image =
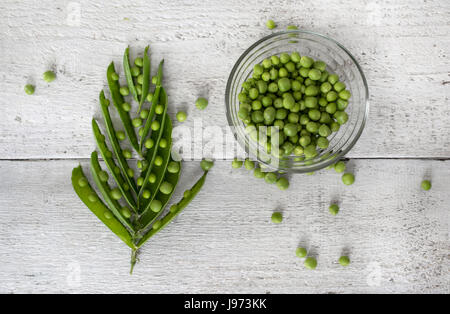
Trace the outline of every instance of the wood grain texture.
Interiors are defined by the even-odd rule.
[[[89,117],[99,112],[97,104],[98,93],[106,85],[105,74],[107,64],[112,60],[119,62],[125,47],[130,44],[135,52],[150,44],[154,65],[160,58],[165,57],[165,81],[171,104],[170,114],[181,108],[187,109],[191,123],[194,118],[202,117],[207,125],[225,126],[224,92],[227,78],[234,63],[243,51],[258,39],[271,32],[265,28],[265,21],[272,17],[277,23],[280,31],[293,22],[302,28],[325,34],[343,43],[355,56],[362,66],[369,82],[371,107],[369,121],[365,133],[348,157],[407,157],[450,158],[450,112],[448,108],[450,53],[450,7],[447,0],[423,1],[404,0],[396,1],[353,1],[335,0],[323,2],[319,1],[219,1],[149,1],[137,0],[129,5],[120,0],[102,1],[23,1],[6,0],[0,2],[0,106],[2,110],[0,125],[0,156],[7,159],[50,158],[87,158],[93,147]],[[51,84],[45,84],[40,77],[47,68],[54,68],[59,78]],[[210,99],[209,108],[203,112],[194,109],[195,99],[201,95]],[[23,87],[28,81],[37,84],[36,94],[30,98],[23,91]]]
[[[349,187],[343,185],[335,171],[322,171],[313,176],[299,175],[292,178],[290,190],[282,192],[247,173],[244,169],[232,170],[229,162],[217,162],[200,194],[177,219],[144,246],[134,276],[128,275],[130,250],[89,212],[73,192],[69,178],[76,161],[0,161],[0,176],[4,183],[0,188],[0,252],[1,259],[0,293],[35,292],[55,292],[217,293],[346,293],[357,292],[416,293],[449,292],[450,275],[449,236],[449,207],[450,161],[384,160],[351,160],[348,166],[356,174],[356,183]],[[192,183],[188,178],[200,177],[199,163],[185,163],[181,182],[175,193],[175,202]],[[294,253],[298,245],[307,247],[312,255],[317,256],[319,265],[316,271],[307,271]],[[353,264],[344,269],[336,262],[343,251],[350,255]],[[283,224],[275,225],[269,221],[273,210],[282,210],[284,218]],[[340,203],[341,211],[337,217],[330,216],[327,208],[332,200]],[[432,178],[433,188],[427,193],[419,188],[423,176]],[[88,161],[82,161],[83,166],[87,171]]]

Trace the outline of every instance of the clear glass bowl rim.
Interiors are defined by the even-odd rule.
[[[255,48],[266,41],[279,36],[283,36],[289,34],[306,34],[322,38],[335,44],[347,54],[347,55],[354,63],[362,79],[365,91],[365,100],[363,105],[365,105],[365,111],[361,125],[353,139],[346,149],[337,154],[335,158],[328,160],[323,164],[310,167],[307,169],[297,169],[293,168],[283,169],[284,171],[292,173],[303,173],[315,171],[322,169],[336,162],[348,153],[354,146],[359,139],[365,127],[369,114],[369,91],[367,81],[361,67],[350,51],[337,41],[327,36],[315,32],[303,30],[290,30],[288,31],[282,31],[271,34],[262,38],[250,46],[237,60],[232,69],[228,78],[225,93],[225,97],[226,113],[229,126],[235,126],[231,114],[231,88],[234,77],[242,60]],[[238,144],[241,145],[237,133],[233,132]],[[264,162],[258,161],[264,164]]]

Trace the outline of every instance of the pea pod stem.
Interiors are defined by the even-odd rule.
[[[136,203],[132,195],[124,186],[125,181],[121,175],[120,171],[116,172],[116,166],[112,156],[108,156],[107,152],[109,151],[104,141],[104,136],[101,132],[99,126],[94,118],[92,121],[92,126],[95,139],[96,139],[97,145],[104,160],[113,177],[116,182],[121,193],[129,205],[133,210],[137,211]]]
[[[138,96],[136,88],[133,81],[133,77],[131,73],[130,63],[129,58],[129,48],[128,46],[125,50],[123,58],[123,64],[126,80],[130,91],[134,99],[138,102]]]
[[[115,74],[115,70],[113,61],[108,67],[107,74],[107,78],[108,84],[113,102],[119,114],[121,120],[123,124],[127,135],[130,141],[132,147],[140,154],[139,144],[136,135],[135,130],[132,124],[131,119],[128,112],[125,111],[122,106],[124,102],[123,96],[120,93],[120,87],[119,82],[113,79],[113,74]]]
[[[151,64],[150,59],[148,55],[148,52],[149,46],[147,46],[144,51],[143,62],[143,76],[142,93],[139,102],[138,115],[140,111],[142,106],[145,101],[149,91],[150,85],[150,74]]]
[[[139,147],[139,151],[142,156],[142,152],[145,141],[149,133],[151,126],[151,124],[155,115],[155,112],[156,108],[160,101],[160,95],[162,87],[161,85],[162,79],[162,69],[164,61],[165,60],[162,60],[159,65],[158,69],[158,73],[157,75],[155,92],[152,101],[152,103],[148,117],[144,126],[144,130],[140,140],[141,140]]]
[[[102,90],[99,97],[103,116],[104,118],[106,129],[111,144],[120,168],[124,177],[129,185],[133,190],[136,195],[137,193],[137,187],[135,181],[128,176],[127,171],[129,169],[128,165],[124,156],[118,140],[116,134],[109,112],[107,101],[104,94],[103,90]]]
[[[194,185],[191,189],[188,196],[183,198],[180,202],[176,204],[176,209],[173,211],[166,214],[161,220],[161,225],[157,228],[151,230],[140,239],[137,245],[138,249],[153,236],[157,233],[173,220],[196,196],[203,186],[208,172],[206,171],[203,175]]]
[[[111,211],[109,209],[98,196],[95,191],[88,182],[86,177],[83,172],[81,166],[75,167],[72,172],[72,177],[71,179],[73,188],[78,196],[82,201],[91,211],[97,217],[115,234],[128,246],[133,250],[136,250],[137,248],[129,231],[120,223],[118,219],[113,216],[106,215]],[[81,179],[85,179],[87,183],[82,187],[79,183]],[[94,203],[88,198],[93,195],[97,198]]]

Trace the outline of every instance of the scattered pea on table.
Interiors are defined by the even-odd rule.
[[[26,86],[25,84],[24,90],[26,94],[30,95],[34,94],[35,90],[35,87],[33,85],[29,84],[27,84]]]
[[[333,214],[331,215],[336,216],[339,212],[340,209],[338,205],[334,204],[333,204],[329,206],[329,210],[330,214]]]
[[[56,78],[56,74],[52,71],[47,71],[43,73],[43,77],[44,81],[48,82],[49,83],[55,80]]]
[[[187,119],[187,115],[186,112],[182,111],[178,111],[180,112],[177,112],[176,117],[179,122],[183,122]]]
[[[354,183],[355,179],[354,175],[351,173],[345,173],[342,177],[342,182],[346,185],[352,185]]]
[[[312,270],[316,269],[317,265],[317,260],[313,257],[309,257],[305,260],[304,264],[306,268]]]
[[[201,110],[204,110],[208,105],[208,100],[202,97],[201,97],[197,99],[196,103],[196,107]]]
[[[430,181],[428,180],[423,180],[421,184],[421,188],[425,191],[427,191],[431,189],[432,185]]]
[[[345,267],[349,265],[350,264],[350,260],[348,256],[341,256],[339,259],[339,263],[343,266]]]
[[[271,217],[272,222],[278,224],[282,222],[283,218],[282,213],[280,212],[274,212]]]
[[[306,248],[301,247],[297,248],[296,252],[296,256],[300,258],[305,258],[307,255],[307,250],[305,249]]]
[[[276,26],[275,22],[274,21],[270,19],[270,21],[269,19],[266,23],[267,28],[271,30],[275,28]]]

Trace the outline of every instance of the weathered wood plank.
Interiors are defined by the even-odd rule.
[[[0,155],[5,159],[88,157],[93,147],[90,125],[90,117],[99,111],[97,105],[98,92],[104,87],[106,66],[112,60],[120,62],[125,45],[130,44],[134,51],[150,43],[154,62],[165,56],[165,82],[170,97],[172,117],[178,108],[186,108],[190,116],[186,126],[191,126],[194,118],[203,117],[206,125],[225,126],[224,92],[227,78],[234,63],[242,52],[256,40],[269,33],[264,24],[268,18],[274,18],[282,30],[290,23],[331,36],[341,42],[353,53],[364,69],[370,86],[371,100],[370,120],[360,141],[349,157],[411,157],[450,158],[450,113],[448,107],[450,52],[449,25],[450,9],[446,0],[420,2],[407,0],[350,2],[339,0],[328,1],[326,11],[318,1],[299,1],[280,0],[274,6],[272,1],[193,1],[161,2],[135,1],[131,5],[118,0],[82,3],[78,20],[76,2],[56,1],[35,1],[19,2],[10,0],[0,2],[0,105],[2,112],[0,123]],[[40,80],[42,73],[52,65],[57,69],[58,79],[49,85]],[[198,95],[206,95],[210,101],[208,109],[202,112],[195,110],[193,104]],[[30,97],[24,94],[23,87],[28,80],[37,84],[36,94]]]
[[[128,276],[129,251],[107,228],[100,223],[76,197],[70,185],[70,174],[77,161],[16,162],[0,161],[0,219],[1,293],[35,292],[184,292],[285,293],[416,292],[425,293],[438,292],[449,293],[450,268],[449,245],[450,161],[386,160],[353,160],[348,164],[356,176],[356,183],[349,187],[343,185],[335,171],[322,171],[313,176],[299,175],[292,177],[290,190],[283,192],[255,178],[243,169],[232,171],[229,162],[218,162],[208,177],[206,186],[181,216],[144,247],[133,277]],[[179,199],[184,191],[201,172],[197,163],[185,163],[181,182],[173,200]],[[294,253],[298,245],[306,246],[318,259],[319,265],[317,271],[307,271]],[[349,252],[353,263],[345,269],[336,263],[342,251]],[[280,226],[270,223],[271,213],[276,209],[284,211],[284,221]],[[328,213],[327,208],[331,200],[339,201],[341,212],[335,218]],[[419,189],[422,177],[432,177],[433,187],[428,193]],[[87,171],[88,161],[81,163]]]

